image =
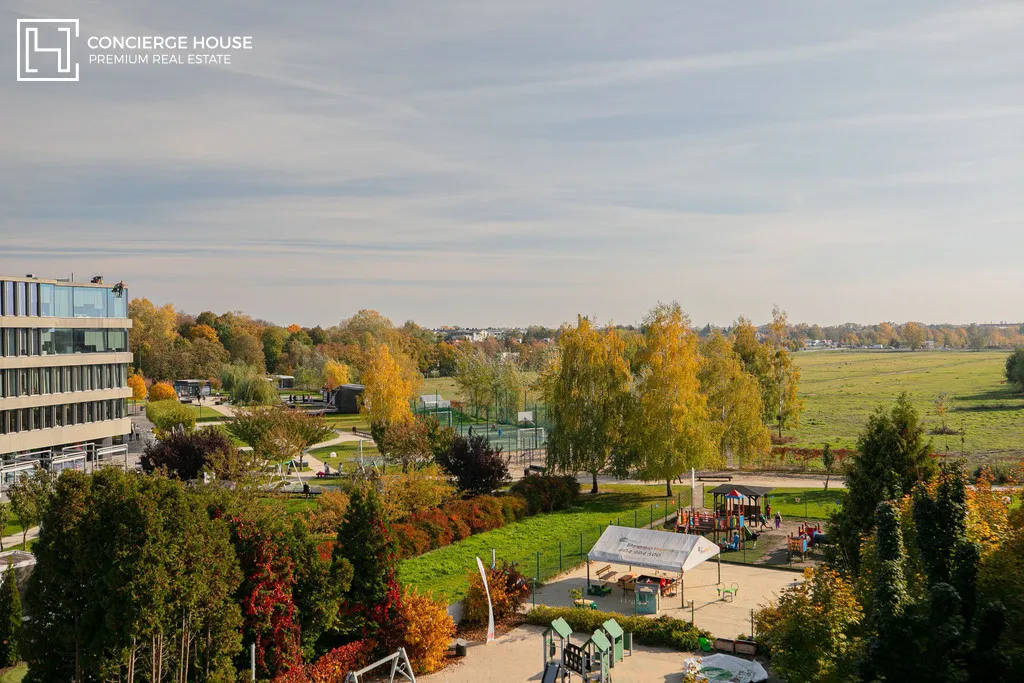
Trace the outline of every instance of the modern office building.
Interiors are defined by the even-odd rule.
[[[132,393],[127,384],[128,365],[133,361],[128,348],[128,332],[132,324],[127,315],[127,289],[98,282],[86,283],[0,276],[0,456],[4,470],[25,457],[48,464],[59,455],[83,451],[93,456],[97,449],[122,443],[131,428],[125,401]]]

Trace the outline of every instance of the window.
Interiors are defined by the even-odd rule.
[[[14,282],[5,281],[0,283],[0,314],[9,316],[14,314]]]
[[[39,316],[50,317],[54,315],[54,294],[55,286],[52,284],[41,283],[39,286]]]
[[[107,329],[107,350],[114,352],[126,352],[128,348],[127,330],[121,329]]]
[[[106,317],[106,298],[107,290],[104,288],[86,287],[73,287],[74,317]]]
[[[14,282],[15,288],[14,315],[25,315],[25,308],[26,286],[26,282]]]
[[[25,314],[31,316],[38,316],[39,310],[38,283],[31,282],[26,284],[26,310]]]
[[[56,286],[54,293],[54,316],[67,318],[74,317],[73,294],[74,287],[64,286]]]

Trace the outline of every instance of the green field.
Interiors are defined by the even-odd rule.
[[[797,353],[794,358],[801,371],[800,394],[806,401],[799,427],[794,433],[796,446],[820,447],[826,440],[836,446],[852,448],[870,413],[879,405],[889,405],[904,390],[920,412],[928,431],[942,425],[935,403],[940,393],[946,392],[949,406],[945,422],[950,429],[965,429],[964,448],[969,455],[1016,459],[1024,458],[1024,396],[1003,382],[1003,369],[1007,353],[996,351],[970,352],[964,351],[890,352],[813,351]],[[940,452],[961,453],[960,435],[934,435],[934,448]]]

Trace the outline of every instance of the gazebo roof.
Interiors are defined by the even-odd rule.
[[[711,490],[712,495],[728,495],[735,491],[746,497],[762,497],[773,491],[773,487],[750,486],[735,484],[722,484]]]

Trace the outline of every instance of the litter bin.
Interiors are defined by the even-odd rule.
[[[467,655],[468,645],[466,640],[462,639],[457,639],[455,642],[455,653],[457,657],[464,657]]]

